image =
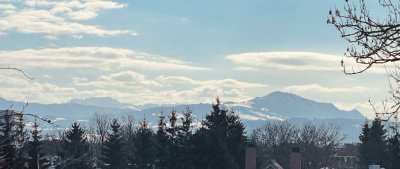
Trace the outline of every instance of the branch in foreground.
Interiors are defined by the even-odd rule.
[[[34,78],[29,76],[22,70],[17,68],[9,67],[0,67],[0,70],[12,70],[17,71],[21,73],[27,78],[31,80],[34,80]]]

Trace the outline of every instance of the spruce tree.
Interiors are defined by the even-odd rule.
[[[246,138],[244,134],[244,126],[241,122],[239,118],[233,110],[228,110],[220,107],[220,102],[217,97],[217,103],[212,106],[213,110],[210,114],[206,116],[206,120],[203,122],[205,126],[206,130],[207,145],[207,154],[208,168],[213,169],[227,168],[234,169],[240,169],[244,168],[244,154],[246,142]]]
[[[0,147],[2,154],[3,154],[2,159],[2,167],[6,168],[21,169],[25,168],[26,159],[25,146],[26,136],[26,132],[24,128],[24,121],[23,114],[10,110],[6,110],[0,117],[0,140],[2,141],[2,145]]]
[[[176,110],[172,110],[169,116],[169,125],[166,130],[168,139],[167,144],[167,149],[168,147],[167,154],[168,154],[167,157],[167,167],[171,169],[173,169],[178,168],[179,164],[178,157],[179,159],[178,146],[178,142],[177,144],[178,139],[177,136],[178,138],[179,127],[177,123],[178,121],[178,114]]]
[[[15,168],[16,164],[15,163],[15,156],[17,152],[17,151],[14,145],[15,139],[15,133],[13,129],[14,123],[15,125],[14,116],[14,112],[9,110],[6,110],[0,117],[0,141],[2,141],[2,144],[0,148],[3,155],[2,158],[2,162],[1,164],[2,168]]]
[[[149,129],[148,123],[145,119],[144,121],[140,122],[140,126],[136,132],[134,142],[135,147],[134,154],[134,159],[131,159],[131,168],[140,169],[152,169],[155,164],[155,141],[154,134],[150,128]]]
[[[388,169],[399,169],[400,167],[400,133],[396,130],[398,130],[396,127],[395,131],[396,129],[394,136],[393,136],[388,140],[389,144],[388,149],[389,153],[388,164]]]
[[[202,123],[200,127],[198,130],[197,129],[193,137],[193,158],[192,165],[194,169],[202,169],[207,168],[209,155],[208,152],[207,147],[208,143],[207,142],[206,129],[204,125]]]
[[[50,162],[46,157],[45,153],[43,151],[43,146],[42,148],[43,143],[41,141],[40,131],[38,128],[39,126],[35,119],[35,121],[31,132],[31,136],[32,138],[28,143],[28,169],[46,169],[50,167]]]
[[[358,150],[359,150],[359,155],[360,165],[365,168],[366,167],[372,162],[371,157],[371,150],[369,149],[370,133],[370,129],[368,120],[366,120],[362,128],[362,132],[359,137],[360,142]]]
[[[27,145],[26,143],[28,139],[29,138],[26,130],[25,129],[25,121],[24,117],[22,113],[16,113],[14,114],[15,122],[14,126],[15,130],[15,140],[14,145],[16,149],[15,160],[14,158],[15,164],[15,168],[18,169],[24,169],[26,168],[27,156],[26,151],[27,147],[25,146]]]
[[[84,130],[81,128],[79,124],[75,122],[75,123],[72,124],[71,129],[70,129],[66,132],[64,137],[62,139],[62,149],[59,153],[60,159],[61,157],[61,161],[59,164],[58,163],[56,168],[60,168],[60,169],[64,168],[85,169],[92,168],[90,157],[91,152],[89,150],[89,146],[87,142]]]
[[[162,111],[159,114],[159,118],[157,128],[156,137],[157,145],[156,143],[157,149],[157,153],[156,151],[157,157],[156,162],[157,168],[162,169],[167,169],[168,165],[168,139],[166,131],[166,126],[165,117]]]
[[[186,111],[183,112],[183,116],[181,119],[181,126],[179,126],[179,129],[176,144],[177,144],[176,149],[177,147],[177,160],[176,158],[177,163],[176,168],[179,169],[187,169],[191,168],[193,160],[193,153],[192,132],[192,120],[193,122],[192,115],[192,110],[188,107],[187,106]]]
[[[380,118],[375,118],[370,128],[370,134],[368,143],[369,145],[369,149],[371,152],[370,156],[372,164],[377,164],[386,167],[387,163],[387,157],[388,159],[387,152],[387,141],[386,134],[387,132]]]
[[[120,127],[120,125],[116,119],[115,118],[110,126],[112,130],[112,133],[108,133],[107,136],[108,140],[104,143],[102,151],[102,158],[103,164],[104,162],[103,168],[108,169],[122,169],[126,168],[125,154],[123,148],[123,139]]]

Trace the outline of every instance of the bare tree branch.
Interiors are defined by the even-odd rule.
[[[358,0],[357,3],[346,0],[346,2],[343,9],[336,8],[329,11],[329,16],[327,22],[328,24],[332,24],[339,32],[342,38],[346,40],[351,45],[347,49],[345,56],[353,59],[357,63],[365,66],[356,70],[352,67],[352,70],[347,70],[345,65],[342,60],[342,66],[345,74],[349,75],[361,73],[372,67],[374,65],[400,61],[400,8],[399,4],[395,4],[390,0],[379,0],[380,6],[388,13],[384,20],[371,16],[370,12],[367,6],[366,0]]]
[[[31,80],[34,80],[34,78],[29,76],[22,70],[17,68],[11,67],[0,67],[0,70],[12,70],[17,71],[21,73],[27,78]]]

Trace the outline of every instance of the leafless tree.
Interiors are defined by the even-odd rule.
[[[339,145],[343,138],[340,133],[340,127],[335,124],[326,124],[316,125],[308,121],[301,129],[300,128],[298,141],[302,150],[302,168],[306,169],[321,168],[327,167],[331,169],[334,160],[332,157],[336,154],[336,149]]]
[[[109,127],[110,118],[109,118],[107,114],[101,113],[95,113],[93,118],[94,126],[95,124],[96,137],[98,137],[99,142],[101,145],[105,142],[107,134]]]
[[[288,168],[290,152],[292,147],[297,147],[299,146],[302,152],[302,163],[305,164],[302,168],[317,168],[330,167],[334,153],[336,152],[336,148],[342,140],[344,138],[339,134],[340,129],[337,125],[329,124],[324,124],[318,125],[311,123],[307,123],[301,127],[285,121],[286,122],[268,122],[262,127],[254,130],[251,136],[251,141],[256,145],[258,153],[257,166],[262,168],[268,160],[274,159],[278,161],[284,168]],[[311,163],[312,165],[307,165]]]
[[[280,164],[284,165],[283,167],[287,168],[286,164],[289,164],[289,158],[290,148],[291,144],[294,144],[297,139],[296,133],[298,133],[298,129],[293,124],[286,122],[267,122],[264,126],[253,131],[251,138],[252,142],[254,142],[257,148],[258,153],[257,166],[261,167],[265,165],[267,161],[265,160],[276,159]]]

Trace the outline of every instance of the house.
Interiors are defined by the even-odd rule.
[[[292,151],[290,155],[289,169],[301,169],[301,157],[300,148],[296,147],[292,147]],[[246,153],[245,157],[246,161],[245,169],[256,169],[256,150],[254,147],[248,148],[250,147],[246,148]],[[276,160],[272,159],[273,160],[269,160],[265,166],[260,167],[263,169],[284,169]]]

